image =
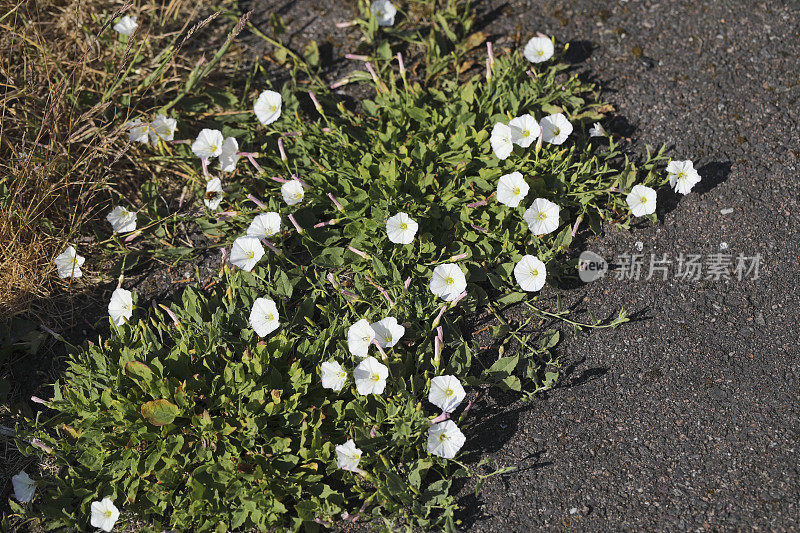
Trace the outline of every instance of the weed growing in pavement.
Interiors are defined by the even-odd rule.
[[[473,422],[464,391],[491,384],[526,396],[553,386],[558,377],[558,360],[550,353],[559,336],[552,330],[535,339],[503,322],[494,333],[518,340],[517,352],[486,363],[458,326],[463,315],[519,302],[565,273],[564,252],[581,226],[600,233],[604,220],[627,226],[632,217],[628,193],[636,186],[656,187],[667,180],[657,172],[665,157],[650,153],[636,166],[611,136],[590,136],[611,108],[599,102],[596,88],[572,75],[558,57],[533,63],[517,50],[487,57],[486,73],[464,75],[465,54],[477,42],[466,2],[445,2],[424,32],[378,29],[378,15],[358,22],[372,47],[364,68],[346,79],[370,85],[376,94],[353,111],[312,75],[314,67],[294,56],[298,70],[310,75],[244,100],[231,91],[213,101],[226,103],[192,135],[178,127],[177,141],[156,137],[140,153],[193,176],[193,207],[170,213],[144,188],[135,226],[108,243],[127,258],[156,257],[181,261],[197,253],[196,246],[179,241],[187,223],[194,223],[229,261],[210,288],[189,287],[175,303],[150,307],[121,292],[115,293],[111,337],[75,350],[45,412],[18,431],[23,452],[56,456],[60,474],[39,480],[33,505],[12,504],[15,512],[54,527],[87,523],[93,503],[109,496],[127,520],[136,518],[153,532],[168,528],[204,531],[281,527],[296,529],[360,517],[391,526],[455,529],[452,480],[465,476],[484,478],[456,458]],[[401,51],[419,51],[421,71],[413,75],[404,68]],[[564,316],[540,310],[528,301],[533,316]],[[627,321],[623,312],[605,328]],[[538,40],[533,52],[551,50]],[[635,210],[650,199],[641,192]]]

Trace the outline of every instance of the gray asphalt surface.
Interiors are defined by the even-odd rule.
[[[612,260],[621,253],[644,253],[644,274],[639,281],[607,277],[569,292],[567,302],[605,317],[623,306],[640,319],[619,329],[569,337],[559,348],[568,365],[561,387],[526,405],[511,405],[498,415],[488,407],[473,448],[505,465],[519,465],[519,471],[489,480],[477,498],[466,496],[465,530],[476,531],[530,531],[535,530],[636,531],[733,530],[790,531],[800,529],[800,368],[797,325],[800,314],[797,259],[800,255],[798,200],[800,196],[798,123],[800,87],[800,6],[797,2],[561,1],[512,2],[488,28],[496,35],[541,32],[575,43],[580,68],[604,83],[606,95],[624,119],[611,124],[634,138],[638,146],[668,144],[673,159],[692,159],[704,178],[692,194],[678,199],[670,191],[659,191],[660,224],[625,232],[608,229],[605,236],[584,246]],[[674,263],[666,279],[645,279],[651,255],[718,254],[727,242],[725,253],[763,256],[758,280],[676,280]]]

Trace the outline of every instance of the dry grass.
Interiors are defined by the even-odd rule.
[[[149,112],[173,99],[197,59],[185,54],[182,46],[204,7],[201,1],[175,0],[162,4],[105,0],[62,1],[52,0],[0,0],[0,323],[22,313],[34,317],[50,316],[61,298],[101,279],[101,269],[87,261],[84,279],[63,282],[54,275],[53,259],[68,243],[76,245],[82,255],[91,256],[94,239],[88,229],[102,221],[114,192],[121,189],[135,190],[136,184],[159,169],[145,158],[135,157],[139,149],[129,145],[123,125],[130,117]],[[126,45],[112,28],[115,18],[125,13],[137,15],[141,25]],[[70,282],[69,292],[62,289]]]

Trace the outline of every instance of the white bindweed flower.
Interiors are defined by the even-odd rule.
[[[353,375],[357,390],[360,395],[374,394],[379,395],[383,393],[388,375],[388,367],[379,362],[378,360],[371,356],[364,359],[354,370]]]
[[[546,37],[537,36],[530,39],[526,44],[523,50],[523,54],[526,59],[532,63],[538,63],[546,61],[552,57],[554,52],[554,48],[552,40]]]
[[[281,223],[281,219],[279,214],[275,212],[269,212],[256,215],[247,230],[247,235],[259,238],[263,238],[272,236],[276,234],[280,231]]]
[[[537,198],[525,212],[523,216],[531,231],[535,235],[542,235],[550,233],[556,230],[559,225],[559,215],[560,209],[558,205],[544,198]]]
[[[428,452],[435,455],[448,459],[452,459],[464,444],[466,439],[462,432],[452,420],[448,420],[432,425],[428,430]]]
[[[490,138],[490,144],[495,155],[501,160],[507,159],[513,151],[513,142],[511,128],[507,125],[500,123],[496,123],[492,130]]]
[[[136,16],[129,16],[125,15],[113,26],[113,29],[122,35],[126,36],[130,36],[137,29],[138,25],[136,21]]]
[[[386,223],[386,229],[389,240],[393,243],[406,245],[412,242],[418,230],[418,223],[407,214],[401,211],[388,219]]]
[[[337,467],[344,470],[355,472],[359,471],[358,466],[362,455],[362,451],[356,447],[353,440],[350,439],[343,444],[335,446],[335,450],[337,459]]]
[[[627,195],[626,200],[634,216],[639,217],[651,214],[655,212],[657,204],[657,194],[655,189],[639,184],[632,188],[630,193]]]
[[[276,330],[279,326],[279,314],[275,303],[273,300],[265,298],[257,298],[254,302],[249,318],[249,323],[259,337],[263,337]]]
[[[555,113],[542,118],[541,125],[543,141],[553,144],[558,145],[562,144],[569,136],[573,130],[573,126],[562,113]]]
[[[151,141],[154,145],[158,144],[159,139],[165,141],[172,141],[177,127],[177,120],[173,118],[169,118],[162,114],[160,114],[151,122],[149,132]]]
[[[448,375],[434,377],[431,382],[428,399],[433,404],[441,409],[444,413],[452,413],[460,404],[466,396],[465,390],[456,376]]]
[[[274,91],[269,90],[265,90],[258,97],[254,105],[254,111],[259,121],[264,125],[268,125],[276,121],[281,115],[282,98],[280,94]]]
[[[84,264],[85,258],[77,254],[75,248],[72,246],[68,246],[65,251],[55,258],[54,262],[57,268],[59,277],[62,278],[72,277],[77,278],[82,277],[82,272],[80,268]]]
[[[531,114],[526,114],[515,118],[509,122],[509,126],[513,143],[521,147],[526,148],[530,146],[540,135],[540,125]]]
[[[370,10],[372,15],[376,20],[379,26],[392,26],[394,23],[397,10],[391,2],[387,0],[374,0],[371,5]]]
[[[676,192],[684,195],[689,193],[696,183],[702,181],[699,173],[694,169],[692,161],[688,160],[684,161],[671,161],[666,168],[668,174],[670,186],[672,186]]]
[[[35,483],[26,472],[22,471],[12,477],[12,485],[14,492],[14,498],[21,503],[28,503],[32,501],[35,490]]]
[[[208,159],[219,156],[222,152],[222,147],[224,140],[222,133],[218,130],[205,128],[199,133],[196,139],[192,144],[191,148],[193,153],[198,157],[204,159]]]
[[[367,356],[369,347],[372,342],[375,338],[375,332],[366,319],[361,319],[349,327],[347,335],[348,341],[348,350],[355,356],[363,358]]]
[[[117,206],[107,215],[106,220],[112,225],[113,233],[124,233],[136,230],[137,214],[121,206]]]
[[[521,201],[527,194],[529,190],[529,186],[520,172],[514,172],[501,176],[498,182],[497,193],[497,200],[504,205],[511,207],[517,207]]]
[[[106,532],[111,532],[119,516],[119,511],[110,498],[107,497],[102,500],[92,502],[91,507],[91,526],[99,528]]]
[[[383,348],[389,348],[395,345],[401,339],[405,332],[405,327],[398,323],[397,319],[393,317],[387,317],[379,321],[369,325],[374,332],[374,337],[377,343]]]
[[[599,123],[594,123],[592,127],[589,129],[589,133],[590,137],[599,137],[606,136],[607,133],[603,126]]]
[[[337,392],[341,390],[346,382],[348,375],[338,362],[332,360],[321,363],[321,379],[323,387]]]
[[[210,210],[217,210],[224,196],[220,178],[213,178],[207,183],[206,190],[203,200],[203,202]]]
[[[234,171],[241,156],[238,155],[239,149],[238,141],[233,137],[229,137],[224,140],[219,158],[220,167],[223,172],[230,172]]]
[[[524,291],[535,292],[542,289],[546,280],[546,266],[541,260],[534,256],[530,255],[525,255],[516,265],[514,269],[514,275],[517,282]]]
[[[132,317],[133,307],[132,292],[122,288],[118,288],[113,291],[108,307],[108,311],[111,318],[115,325],[120,326]]]
[[[446,263],[438,265],[434,270],[430,283],[430,288],[431,292],[447,301],[454,301],[466,288],[466,280],[464,274],[459,266],[453,263]]]
[[[281,185],[281,193],[285,202],[290,206],[298,204],[303,200],[305,192],[301,183],[297,180],[290,180]]]
[[[150,123],[137,119],[126,122],[125,126],[129,131],[129,142],[138,142],[147,144],[151,141],[149,135],[151,131],[151,127]]]
[[[264,250],[258,238],[251,236],[244,236],[236,239],[233,244],[231,249],[230,262],[234,265],[248,272],[252,270],[264,254]]]

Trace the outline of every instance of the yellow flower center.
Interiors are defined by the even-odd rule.
[[[106,510],[104,514],[105,518],[111,518],[112,514],[113,513],[109,510]]]
[[[447,285],[451,285],[454,284],[454,279],[451,277],[447,277],[445,281]]]
[[[554,127],[553,130],[553,134],[554,136],[558,136],[560,133],[560,128],[556,127]]]
[[[678,179],[682,180],[686,178],[686,173],[684,172],[679,172],[677,176]]]
[[[451,389],[449,388],[444,391],[445,392],[445,396],[452,396],[454,393],[455,392]]]
[[[540,220],[544,220],[548,217],[547,216],[545,212],[539,212],[537,216],[538,219]]]
[[[272,112],[275,112],[277,110],[277,106],[276,105],[272,105],[271,108],[270,108]]]
[[[406,223],[401,223],[400,225],[400,229],[403,230],[407,230],[408,228],[408,224]]]
[[[216,152],[218,149],[217,145],[212,145],[211,144],[210,149],[212,152]]]
[[[72,265],[77,266],[78,262],[77,257],[71,259],[71,261]]]
[[[338,377],[343,378],[345,378],[347,376],[346,372],[342,371],[339,371],[338,373]]]
[[[390,335],[386,335],[385,339],[385,343],[386,341],[387,343],[392,341],[392,336]]]
[[[513,195],[515,196],[520,194],[521,192],[520,188],[518,187],[513,189]]]
[[[270,321],[274,320],[274,315],[271,313],[270,313],[266,315],[267,320]]]
[[[640,199],[641,203],[645,203],[647,202],[647,198],[643,196]]]
[[[250,259],[254,258],[254,254],[255,255],[253,251],[251,251],[247,253],[247,257]]]
[[[538,52],[538,56],[543,56],[544,54],[544,50],[539,50]]]
[[[442,442],[448,439],[448,437],[447,435],[443,433],[444,434],[440,434],[439,437],[438,436],[440,442]]]
[[[372,374],[371,378],[374,382],[378,382],[380,379],[379,375],[377,374]]]
[[[524,130],[522,134],[524,138],[530,136],[530,131],[526,129],[527,130]]]
[[[539,274],[537,269],[532,269],[531,271],[531,275],[534,277],[538,277]]]

